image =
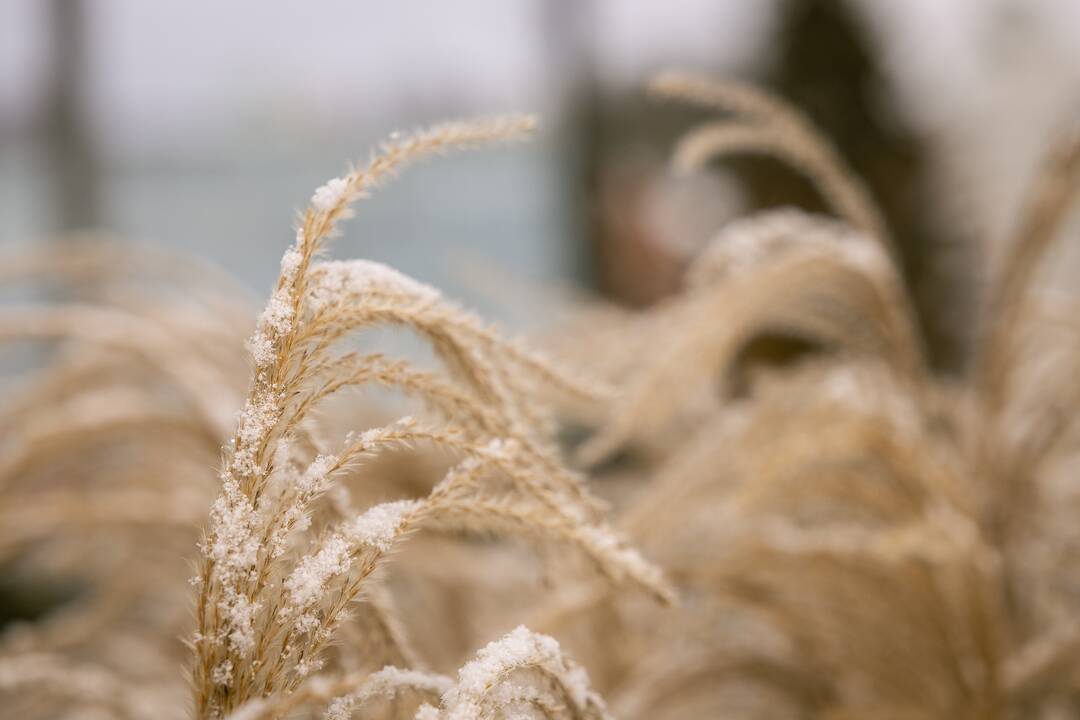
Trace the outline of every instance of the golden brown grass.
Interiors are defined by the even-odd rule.
[[[658,571],[625,545],[598,518],[598,506],[577,475],[563,466],[548,435],[542,387],[589,398],[595,390],[563,375],[530,350],[505,340],[474,317],[441,298],[436,291],[375,263],[320,261],[316,258],[355,200],[405,163],[450,148],[515,138],[533,127],[528,117],[442,125],[413,136],[392,140],[364,167],[319,188],[302,218],[295,244],[285,253],[277,286],[249,344],[255,367],[251,388],[221,470],[223,491],[213,505],[198,575],[193,677],[196,716],[209,718],[229,715],[279,717],[298,703],[331,699],[324,683],[336,681],[343,697],[364,700],[375,675],[334,681],[321,674],[326,652],[386,557],[408,536],[425,527],[511,532],[574,544],[609,576],[636,581],[665,599],[669,593]],[[520,631],[476,661],[494,675],[478,685],[463,667],[461,681],[443,694],[442,707],[417,710],[443,717],[472,717],[483,704],[564,707],[569,717],[595,715],[575,673],[571,689],[562,676],[570,672],[551,640]],[[438,447],[454,458],[454,463],[427,495],[377,504],[358,514],[347,498],[336,498],[330,517],[313,522],[317,507],[338,476],[367,458],[417,443]],[[334,451],[312,453],[306,421],[319,404],[342,389],[375,382],[423,398],[434,412],[428,425],[409,418],[348,435]],[[377,355],[335,352],[346,335],[381,325],[401,326],[429,341],[446,371],[441,377]],[[543,676],[528,695],[492,700],[501,677],[515,673],[520,668]],[[379,681],[394,691],[408,671],[385,669]]]
[[[567,612],[595,621],[621,607],[619,632],[637,634],[638,650],[613,686],[601,686],[614,711],[631,717],[758,717],[993,718],[1069,716],[1077,710],[1076,533],[1069,528],[1079,500],[1074,479],[1077,351],[1074,323],[1060,314],[1049,323],[1035,291],[1039,261],[1048,254],[1080,180],[1079,144],[1070,136],[1053,149],[984,302],[983,331],[970,375],[958,382],[929,375],[899,275],[878,241],[884,237],[867,198],[826,145],[776,101],[742,87],[668,74],[655,84],[663,94],[720,107],[738,118],[692,132],[676,149],[676,165],[695,169],[717,154],[746,150],[775,152],[812,178],[846,225],[787,209],[732,222],[690,266],[684,292],[618,332],[651,332],[606,422],[578,453],[592,463],[618,451],[645,464],[646,478],[621,514],[621,527],[664,567],[680,590],[685,603],[661,622],[652,609],[633,608],[606,590],[586,595]],[[603,649],[575,648],[584,657]]]
[[[594,307],[562,342],[574,350],[562,364],[503,334],[428,286],[375,262],[326,258],[329,242],[359,201],[408,164],[434,154],[517,139],[533,130],[534,120],[518,116],[444,125],[391,139],[364,165],[318,188],[300,217],[274,289],[253,330],[245,301],[228,284],[170,258],[114,242],[86,242],[71,252],[9,256],[0,272],[5,283],[57,284],[61,299],[0,311],[0,341],[33,345],[46,361],[12,378],[0,417],[0,558],[20,582],[68,581],[75,595],[40,619],[8,626],[0,637],[0,700],[11,717],[408,718],[1053,718],[1074,716],[1080,706],[1075,467],[1080,337],[1068,312],[1048,306],[1034,290],[1080,179],[1080,143],[1070,138],[1052,152],[983,301],[981,333],[969,374],[949,380],[932,374],[880,213],[835,150],[796,110],[753,88],[668,73],[652,89],[726,114],[691,131],[675,150],[675,168],[688,173],[732,152],[770,152],[816,182],[836,219],[780,208],[730,222],[689,266],[681,293],[641,313]],[[432,348],[433,366],[356,348],[356,336],[387,326],[413,334]],[[562,431],[568,418],[594,426],[567,463]],[[393,393],[394,402],[362,394],[372,388]]]
[[[431,288],[372,262],[324,260],[323,248],[354,203],[409,162],[447,150],[515,139],[533,129],[531,117],[512,117],[444,125],[389,141],[362,167],[317,189],[284,258],[277,286],[248,343],[253,373],[245,384],[235,302],[227,293],[153,254],[111,243],[83,244],[67,255],[14,258],[6,274],[10,282],[40,278],[61,282],[79,301],[11,308],[0,319],[4,341],[60,341],[55,362],[25,378],[5,411],[0,552],[39,571],[46,567],[85,584],[76,602],[5,636],[0,688],[22,716],[44,716],[81,706],[126,717],[195,717],[278,718],[304,710],[344,719],[355,712],[415,710],[419,717],[463,718],[532,710],[559,717],[606,717],[582,670],[564,657],[553,639],[519,628],[483,648],[453,679],[424,669],[393,593],[378,572],[408,536],[444,562],[460,546],[451,578],[414,574],[435,586],[414,596],[447,604],[470,583],[495,598],[490,567],[523,560],[517,549],[477,541],[494,533],[570,545],[610,578],[639,584],[666,601],[672,596],[660,572],[624,543],[601,519],[603,505],[562,461],[553,437],[553,412],[561,397],[588,404],[609,393],[604,387],[565,375],[537,353],[499,333]],[[185,622],[180,560],[214,495],[195,584],[195,632],[190,638],[192,703],[184,702],[175,641]],[[368,328],[403,327],[429,342],[442,367],[435,370],[347,347],[348,338]],[[381,386],[416,400],[424,421],[406,417],[389,422],[331,401],[362,386]],[[151,305],[139,284],[158,274],[188,290]],[[427,628],[433,639],[452,632],[461,615]],[[422,460],[420,476],[410,475],[395,457]],[[216,494],[212,469],[226,444]],[[117,257],[136,273],[115,273]],[[566,574],[574,575],[575,559],[563,557]]]

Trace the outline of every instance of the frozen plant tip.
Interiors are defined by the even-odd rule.
[[[199,574],[193,676],[198,717],[219,718],[254,703],[267,709],[326,684],[325,653],[368,585],[367,581],[404,537],[425,527],[509,532],[574,544],[610,577],[631,579],[666,598],[670,593],[660,573],[597,521],[599,502],[591,497],[578,476],[563,466],[549,432],[550,387],[581,400],[597,395],[599,387],[565,375],[533,351],[510,341],[427,286],[382,265],[366,261],[322,261],[316,259],[338,222],[350,214],[351,204],[409,161],[454,148],[512,139],[533,129],[531,117],[513,117],[443,125],[389,142],[366,166],[317,189],[304,215],[294,243],[283,256],[278,282],[249,344],[256,370],[221,472],[221,493],[211,508]],[[457,456],[458,462],[427,497],[378,504],[359,514],[323,523],[319,533],[312,532],[311,514],[325,510],[324,493],[346,491],[335,479],[380,454],[416,444],[432,445]],[[436,415],[424,425],[410,418],[348,435],[340,448],[312,454],[307,419],[324,400],[344,389],[375,383],[424,400]],[[428,373],[377,354],[337,353],[338,343],[349,334],[379,326],[402,327],[429,341],[446,372]],[[333,713],[343,715],[355,693],[334,702]]]
[[[494,641],[481,650],[475,659],[461,668],[457,683],[442,696],[441,707],[423,706],[416,716],[421,720],[472,720],[497,717],[517,711],[527,718],[526,712],[536,710],[544,717],[589,720],[599,720],[609,718],[604,703],[590,690],[588,675],[584,670],[564,657],[557,642],[549,636],[533,633],[522,625],[499,640]]]

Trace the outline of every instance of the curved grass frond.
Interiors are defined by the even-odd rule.
[[[631,437],[648,433],[667,421],[692,397],[719,383],[721,398],[731,394],[741,359],[757,338],[772,336],[792,338],[842,356],[879,358],[893,366],[900,375],[915,380],[924,372],[920,345],[900,282],[885,260],[869,241],[839,225],[788,210],[743,220],[721,233],[690,272],[690,286],[663,337],[654,338],[656,349],[611,408],[612,421],[581,450],[581,459],[594,463]]]
[[[976,382],[987,412],[998,412],[1005,401],[1004,395],[1009,385],[1009,373],[1015,359],[1011,348],[1022,323],[1036,270],[1060,234],[1059,230],[1080,186],[1080,133],[1075,132],[1058,141],[1045,161],[1017,230],[1006,246],[1004,255],[992,284],[985,308],[985,327],[979,350]]]
[[[350,204],[403,162],[449,148],[514,138],[532,128],[530,118],[515,118],[445,125],[389,144],[364,167],[317,189],[292,246],[284,256],[277,285],[249,344],[255,367],[251,389],[222,469],[222,493],[212,507],[199,574],[193,676],[197,716],[207,718],[246,712],[243,707],[272,707],[291,702],[317,675],[350,605],[360,598],[369,578],[406,535],[465,513],[469,525],[554,536],[576,544],[608,573],[654,588],[664,587],[659,572],[595,522],[598,505],[575,474],[562,467],[549,436],[543,386],[590,396],[591,386],[565,377],[532,352],[506,340],[429,287],[374,262],[313,260],[340,220],[350,215]],[[461,458],[427,497],[382,503],[311,532],[311,514],[343,473],[362,459],[414,443],[431,443]],[[399,388],[428,402],[444,416],[445,426],[425,429],[410,419],[348,435],[338,450],[311,455],[299,438],[300,426],[315,408],[341,390],[369,382]],[[344,337],[382,324],[408,328],[430,343],[447,374],[441,378],[377,356],[334,352]]]
[[[85,305],[64,305],[0,311],[0,341],[5,343],[20,339],[73,339],[81,342],[120,350],[130,354],[153,369],[180,390],[201,419],[219,436],[224,436],[232,423],[231,411],[226,403],[235,395],[231,383],[223,377],[219,369],[209,364],[200,362],[184,351],[181,340],[165,331],[158,325],[121,310]]]
[[[550,637],[533,633],[522,625],[501,639],[491,643],[481,650],[475,659],[461,668],[457,681],[443,696],[439,708],[430,705],[422,706],[417,715],[418,720],[479,720],[501,717],[508,713],[536,710],[544,717],[572,720],[607,720],[609,716],[603,702],[590,688],[586,672],[564,657],[557,642]]]
[[[846,165],[830,142],[820,134],[802,114],[779,99],[759,89],[731,81],[721,81],[669,71],[654,78],[650,85],[652,93],[661,97],[685,101],[731,113],[734,120],[708,123],[685,135],[675,151],[675,166],[684,173],[698,170],[710,160],[735,153],[760,153],[775,156],[809,178],[840,217],[892,250],[885,224],[866,187]]]

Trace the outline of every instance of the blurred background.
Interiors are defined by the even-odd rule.
[[[825,129],[881,202],[898,242],[936,364],[947,370],[962,366],[971,298],[998,239],[1008,232],[1030,173],[1055,128],[1076,118],[1080,89],[1080,4],[1070,0],[679,0],[393,2],[202,0],[0,0],[0,244],[80,242],[71,231],[93,228],[210,259],[262,297],[270,288],[296,212],[318,186],[392,131],[451,117],[521,110],[539,113],[543,129],[531,144],[461,156],[415,169],[363,207],[335,252],[388,262],[516,328],[546,318],[551,288],[583,287],[630,306],[649,304],[673,290],[683,263],[725,220],[751,208],[779,203],[818,207],[810,187],[764,160],[740,160],[703,177],[674,180],[665,167],[672,140],[697,116],[644,99],[642,87],[653,70],[673,66],[756,81],[793,100]],[[1080,261],[1067,258],[1056,266],[1068,286]]]

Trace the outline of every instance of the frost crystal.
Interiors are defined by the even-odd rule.
[[[301,677],[305,677],[315,671],[320,670],[324,662],[319,659],[306,658],[296,664],[295,669],[296,674]]]
[[[351,697],[347,696],[333,699],[328,706],[324,716],[324,720],[348,720],[351,718],[354,701]]]
[[[283,511],[277,524],[270,536],[268,544],[270,555],[274,558],[282,556],[286,550],[288,538],[291,532],[306,530],[310,525],[310,518],[307,512],[307,507],[317,494],[323,492],[329,485],[329,474],[337,460],[335,455],[318,455],[301,474],[292,465],[291,453],[292,449],[291,439],[280,439],[275,450],[274,466],[279,468],[283,477],[283,485],[295,490],[291,501]]]
[[[569,699],[580,708],[584,706],[589,697],[588,678],[583,670],[571,670],[562,659],[558,643],[551,637],[531,632],[522,625],[501,639],[491,643],[477,653],[477,657],[460,669],[457,685],[443,695],[443,706],[448,709],[447,720],[464,720],[479,717],[482,701],[512,670],[533,666],[541,667],[557,676],[569,695]]]
[[[528,664],[541,664],[558,658],[559,650],[557,642],[551,637],[533,633],[524,626],[519,626],[499,640],[491,642],[477,654],[477,658],[461,668],[457,687],[457,693],[478,697],[496,679],[508,670]]]
[[[232,663],[228,660],[224,660],[216,665],[213,669],[211,675],[211,680],[218,685],[228,685],[231,679],[232,673]]]
[[[303,243],[303,229],[297,231],[296,243],[281,258],[281,285],[273,294],[258,321],[255,332],[248,342],[248,348],[253,357],[256,367],[263,368],[267,366],[274,360],[275,346],[278,340],[292,330],[295,312],[293,290],[293,284],[302,261],[302,255],[299,249]]]
[[[346,531],[352,543],[372,547],[382,552],[389,550],[407,518],[408,514],[419,506],[419,502],[411,499],[374,505],[355,520]]]
[[[401,690],[409,688],[436,694],[441,694],[447,691],[451,685],[450,680],[444,676],[411,670],[404,670],[389,665],[370,675],[360,689],[350,694],[336,698],[331,701],[324,716],[324,720],[349,720],[356,703],[365,701],[377,696],[392,696]]]
[[[347,432],[345,443],[363,448],[370,448],[386,438],[391,436],[398,432],[410,430],[415,427],[416,423],[412,416],[403,416],[390,425],[371,428],[358,434],[354,431]]]
[[[607,560],[613,568],[623,572],[633,578],[653,587],[663,587],[666,582],[660,569],[650,563],[634,548],[628,546],[609,530],[599,527],[584,527],[579,531],[585,545],[598,556]]]
[[[427,703],[423,703],[417,710],[414,716],[415,720],[439,720],[440,716],[439,712],[437,708]]]
[[[313,274],[313,282],[308,298],[311,309],[315,311],[348,297],[367,294],[390,293],[410,296],[418,299],[433,300],[439,297],[438,290],[406,276],[383,264],[364,260],[328,261],[319,264]]]
[[[303,244],[304,240],[303,229],[297,231],[296,243],[286,251],[281,260],[280,267],[281,277],[286,281],[291,283],[295,278],[299,269],[302,260],[302,256],[299,249]]]
[[[283,287],[275,292],[268,303],[260,319],[260,326],[265,329],[271,330],[278,336],[285,335],[291,328],[291,324],[294,312],[290,295],[287,287]]]
[[[254,625],[257,613],[262,607],[261,603],[253,602],[246,597],[230,587],[225,587],[225,596],[218,606],[223,616],[228,634],[229,647],[241,656],[247,655],[255,647],[255,636]]]
[[[255,366],[259,368],[265,368],[273,361],[275,350],[273,340],[260,330],[256,330],[252,337],[247,341],[247,349],[251,353]]]
[[[311,199],[311,203],[314,208],[321,212],[326,212],[331,210],[343,201],[348,190],[348,180],[345,178],[333,178],[323,185],[316,189]]]
[[[272,395],[266,394],[248,401],[238,418],[238,442],[231,461],[232,468],[242,475],[255,476],[261,474],[261,469],[255,462],[258,449],[264,437],[273,429],[280,417],[280,411]]]
[[[290,288],[287,285],[278,289],[271,298],[259,319],[256,331],[248,343],[248,348],[253,357],[256,367],[263,368],[269,365],[274,359],[276,341],[291,330],[294,312]]]
[[[296,621],[301,631],[310,629],[306,610],[322,596],[328,584],[336,577],[348,572],[352,561],[351,553],[358,547],[369,547],[384,552],[390,549],[393,541],[400,531],[410,511],[420,504],[416,501],[399,501],[376,505],[347,525],[343,531],[329,536],[315,553],[303,557],[290,575],[285,579],[283,586],[288,594],[288,612],[298,616]]]
[[[212,542],[207,549],[207,553],[216,563],[218,573],[228,578],[255,564],[260,545],[252,532],[258,521],[258,516],[250,500],[241,492],[235,479],[227,477],[223,485],[223,493],[215,501],[211,508],[211,516]]]
[[[310,464],[296,482],[296,487],[301,493],[308,494],[321,491],[326,487],[328,473],[337,461],[336,455],[319,455]]]
[[[321,596],[324,588],[332,578],[347,571],[349,567],[349,545],[345,538],[339,535],[334,535],[329,538],[315,555],[305,556],[283,584],[289,595],[290,607],[298,611],[305,608]]]

